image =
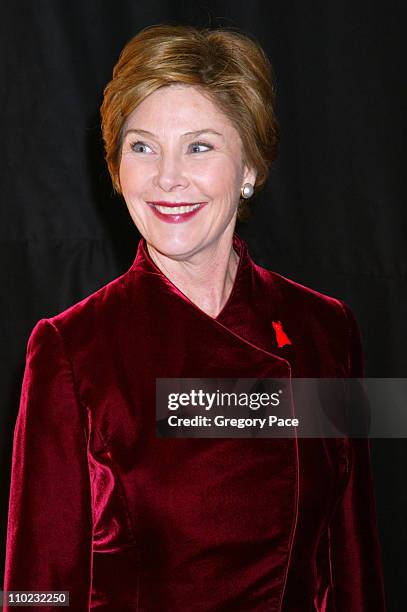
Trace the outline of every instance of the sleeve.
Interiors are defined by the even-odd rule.
[[[376,516],[376,507],[371,469],[369,440],[365,438],[352,438],[348,440],[350,447],[349,478],[342,498],[336,509],[328,530],[329,553],[331,582],[331,599],[326,612],[385,612],[385,604],[381,555]],[[349,378],[360,378],[364,376],[363,353],[360,333],[354,316],[348,305],[341,303],[348,321],[349,337]]]
[[[69,591],[71,609],[84,611],[89,609],[92,549],[92,512],[87,450],[88,429],[86,414],[76,395],[72,369],[65,353],[60,333],[50,320],[42,319],[35,326],[29,340],[19,409],[14,432],[6,553],[4,591],[23,590]],[[55,606],[41,605],[41,611],[55,610]],[[25,610],[38,610],[38,606],[25,606]],[[3,610],[16,609],[8,606],[5,601]]]

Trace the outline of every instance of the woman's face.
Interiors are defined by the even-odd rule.
[[[255,183],[256,175],[245,166],[242,156],[242,144],[239,134],[222,112],[196,88],[177,84],[161,88],[146,98],[130,115],[124,127],[124,134],[119,174],[122,191],[132,219],[143,237],[157,250],[167,256],[182,260],[217,242],[225,232],[233,233],[241,187],[246,182]]]

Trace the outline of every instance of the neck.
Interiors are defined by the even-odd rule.
[[[147,249],[152,260],[161,271],[181,292],[197,306],[211,317],[216,318],[226,303],[232,290],[238,267],[239,257],[233,248],[233,233],[228,235],[222,235],[218,241],[184,260],[175,260],[162,254],[147,242]]]

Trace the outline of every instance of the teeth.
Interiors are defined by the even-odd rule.
[[[194,210],[195,210],[201,206],[202,205],[198,203],[198,204],[186,206],[168,207],[154,204],[154,207],[160,212],[164,214],[180,214],[190,212]]]

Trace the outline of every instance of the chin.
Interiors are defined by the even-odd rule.
[[[155,231],[145,236],[147,242],[155,249],[164,255],[176,259],[181,259],[185,256],[189,255],[204,244],[204,238],[203,234],[194,236],[186,228],[181,231],[178,229],[170,228],[163,231]]]
[[[193,243],[199,241],[191,235],[191,225],[189,224],[189,228],[174,224],[169,224],[144,217],[132,215],[133,221],[139,232],[150,246],[165,255],[177,254],[181,254],[190,250]],[[193,234],[197,233],[196,228]],[[198,232],[202,234],[202,230]]]

